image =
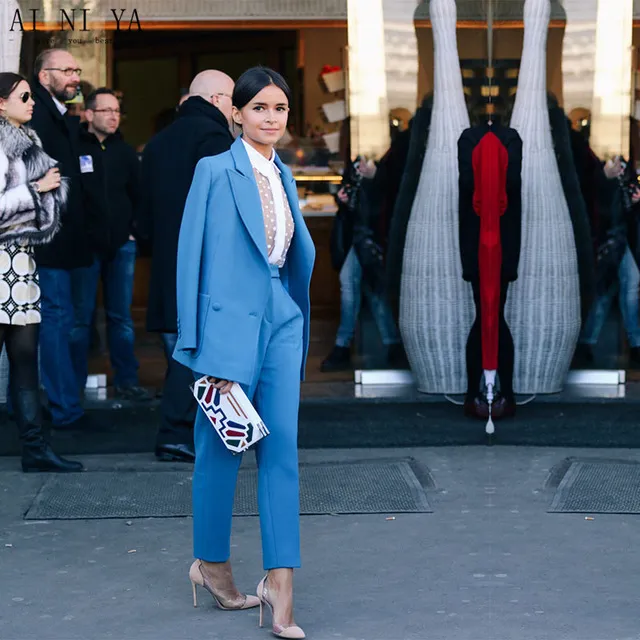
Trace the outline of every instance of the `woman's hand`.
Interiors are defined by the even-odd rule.
[[[44,177],[37,181],[39,188],[40,193],[45,193],[52,190],[56,189],[60,186],[61,182],[61,178],[59,169],[57,167],[53,167],[46,173]]]
[[[220,390],[221,393],[224,394],[228,393],[231,389],[234,383],[231,381],[226,380],[212,377],[213,376],[208,376],[207,378],[210,383],[213,383],[215,388]]]

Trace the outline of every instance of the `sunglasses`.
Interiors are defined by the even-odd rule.
[[[31,96],[31,92],[27,91],[20,94],[19,99],[20,99],[22,103],[27,103]]]

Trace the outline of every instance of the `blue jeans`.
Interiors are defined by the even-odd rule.
[[[84,413],[81,403],[72,353],[71,335],[74,328],[74,303],[71,283],[74,271],[41,267],[38,271],[41,291],[41,311],[42,319],[40,333],[41,378],[48,397],[54,425],[65,425],[79,419]]]
[[[75,324],[72,334],[72,352],[74,360],[74,367],[78,388],[84,389],[88,373],[88,357],[91,334],[91,324],[96,302],[98,281],[102,279],[104,304],[107,322],[107,335],[111,364],[114,374],[114,385],[121,387],[137,385],[139,365],[134,353],[135,335],[131,313],[136,255],[136,241],[130,240],[119,249],[113,259],[106,261],[96,261],[92,266],[75,270],[72,280],[75,304]]]
[[[387,346],[400,343],[400,337],[390,307],[385,299],[372,291],[362,280],[362,269],[353,246],[348,254],[340,272],[341,299],[340,316],[340,323],[336,338],[336,345],[340,347],[349,347],[354,335],[361,304],[362,292],[366,298],[379,331],[383,344]]]
[[[618,269],[618,280],[614,282],[607,292],[595,299],[583,328],[580,343],[592,346],[597,344],[600,333],[609,313],[615,295],[619,290],[619,304],[625,329],[630,347],[640,347],[639,291],[640,285],[640,272],[631,251],[628,245]]]

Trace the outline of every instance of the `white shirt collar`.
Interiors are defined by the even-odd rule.
[[[274,168],[277,176],[280,172],[280,171],[275,163],[275,150],[272,150],[272,154],[271,159],[267,159],[253,147],[244,140],[244,138],[241,138],[249,157],[252,166],[262,174],[268,176],[273,173]]]
[[[67,112],[68,108],[54,96],[53,95],[51,96],[57,108],[63,116],[66,112]]]

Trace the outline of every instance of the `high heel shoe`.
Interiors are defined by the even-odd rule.
[[[212,596],[217,606],[221,609],[226,611],[247,609],[256,607],[260,604],[259,600],[256,596],[244,595],[244,601],[239,605],[235,604],[230,600],[221,594],[216,592],[214,588],[209,584],[207,584],[202,568],[202,564],[200,560],[195,560],[192,564],[189,571],[189,576],[192,586],[194,607],[197,607],[197,600],[196,585],[200,586],[207,590]]]
[[[257,594],[260,606],[260,615],[259,626],[263,627],[263,605],[267,604],[271,611],[272,617],[272,632],[274,636],[290,640],[300,640],[306,638],[304,631],[297,625],[284,626],[276,623],[273,619],[273,606],[268,597],[268,592],[266,585],[267,576],[265,576],[258,585],[257,590]]]

